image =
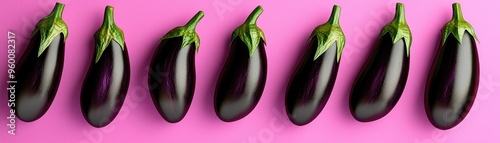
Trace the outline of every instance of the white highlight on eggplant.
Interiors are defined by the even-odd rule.
[[[401,47],[405,47],[404,44],[405,44],[403,40],[401,39],[392,46],[391,56],[389,58],[389,62],[388,64],[386,77],[384,79],[383,87],[387,87],[382,89],[381,93],[381,97],[385,99],[380,101],[384,101],[388,102],[393,97],[394,93],[395,92],[399,82],[402,71],[403,63],[404,56],[406,56],[405,48],[399,48]],[[393,68],[395,67],[400,67],[398,68]]]
[[[469,34],[465,33],[463,37],[463,39],[462,44],[459,44],[457,48],[457,62],[455,63],[461,63],[454,66],[456,66],[455,72],[456,72],[454,77],[460,77],[455,79],[454,78],[453,92],[455,96],[452,96],[451,102],[455,107],[463,105],[468,101],[467,99],[469,94],[468,91],[470,90],[471,82],[473,78],[473,68],[474,70],[473,63],[473,47],[470,39],[472,39],[472,38]]]
[[[188,71],[188,62],[187,64],[188,59],[187,59],[189,52],[190,48],[192,48],[191,45],[187,45],[189,46],[182,47],[178,53],[175,66],[175,71]],[[175,83],[178,83],[175,85],[176,91],[176,95],[185,95],[187,90],[187,80],[188,82],[187,76],[187,72],[176,72],[175,75]],[[181,100],[183,100],[183,98],[178,98]]]

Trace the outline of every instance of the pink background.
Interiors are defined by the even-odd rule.
[[[247,1],[243,0],[159,0],[131,1],[113,0],[84,2],[75,0],[58,0],[67,5],[62,16],[69,28],[62,81],[57,95],[51,107],[45,115],[37,121],[29,123],[16,121],[16,136],[7,134],[8,110],[6,98],[0,98],[0,129],[0,142],[75,142],[79,143],[94,142],[228,142],[233,143],[270,142],[372,142],[425,143],[500,142],[500,100],[497,96],[500,92],[500,68],[498,64],[500,50],[498,45],[500,2],[493,0],[460,0],[466,18],[474,27],[481,43],[478,44],[481,67],[480,89],[472,110],[462,123],[450,130],[442,131],[433,127],[426,118],[423,105],[423,94],[425,81],[434,52],[440,38],[440,29],[452,16],[451,4],[456,1],[448,0],[399,0],[405,4],[407,21],[413,33],[410,73],[405,91],[396,107],[385,118],[369,123],[360,123],[353,119],[348,110],[348,92],[353,81],[382,27],[392,19],[396,0],[345,0],[341,1],[323,0],[310,1],[264,0]],[[312,30],[318,25],[327,21],[334,3],[342,7],[341,22],[347,41],[336,83],[332,95],[322,113],[312,123],[301,127],[292,125],[284,113],[284,92],[294,67],[305,48],[305,42]],[[251,114],[239,121],[228,123],[220,121],[215,115],[212,102],[216,81],[228,51],[228,44],[232,30],[242,23],[251,11],[259,4],[263,6],[264,11],[257,24],[263,29],[268,42],[266,49],[268,56],[268,78],[265,90],[260,102]],[[88,69],[94,47],[92,39],[93,34],[101,25],[105,5],[115,6],[115,20],[118,26],[124,30],[131,62],[131,83],[125,103],[117,118],[107,127],[98,129],[91,126],[84,120],[80,110],[79,95],[85,73]],[[146,88],[147,68],[158,40],[170,29],[186,23],[199,10],[206,12],[197,29],[201,39],[200,51],[196,56],[197,79],[196,92],[190,110],[181,122],[174,124],[164,121],[156,111]],[[7,64],[7,31],[16,32],[17,56],[21,56],[36,22],[51,11],[56,1],[52,0],[3,0],[0,5],[2,21],[0,25],[1,64]],[[0,87],[7,87],[7,66],[1,66]]]

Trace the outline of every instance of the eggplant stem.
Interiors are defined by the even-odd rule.
[[[332,25],[339,24],[339,23],[341,8],[340,6],[334,5],[331,15],[327,23],[331,24]]]
[[[199,22],[204,16],[204,12],[203,11],[199,11],[196,15],[191,18],[193,19],[189,19],[191,20],[185,25],[186,28],[190,30],[194,30]]]
[[[394,21],[398,21],[396,22],[400,23],[407,21],[405,19],[405,12],[404,5],[401,3],[397,3],[396,6],[396,11],[394,19]]]
[[[452,18],[453,20],[462,21],[464,20],[461,8],[461,5],[458,3],[454,3],[453,6],[453,16]]]
[[[102,27],[110,27],[114,25],[115,24],[114,21],[114,8],[111,6],[106,6],[105,11],[104,19],[103,22]]]
[[[55,6],[52,11],[48,17],[62,18],[62,13],[64,9],[65,5],[61,3],[57,2]]]
[[[256,7],[249,16],[246,20],[245,23],[248,24],[256,24],[256,22],[258,18],[261,14],[263,11],[263,9],[260,5]]]

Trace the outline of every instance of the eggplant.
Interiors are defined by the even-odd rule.
[[[195,30],[196,26],[205,14],[200,10],[185,26],[177,27],[167,33],[160,41],[160,43],[155,52],[150,65],[148,80],[150,93],[156,108],[162,117],[167,121],[173,123],[181,121],[186,114],[191,104],[195,89],[196,80],[195,63],[195,52],[198,51],[199,45],[199,37]]]
[[[299,64],[296,68],[290,80],[286,91],[285,100],[285,105],[287,114],[292,123],[299,125],[306,125],[315,119],[320,113],[326,104],[333,89],[337,74],[341,58],[341,54],[345,44],[345,36],[339,24],[341,6],[334,5],[331,16],[327,22],[315,28],[307,42],[307,49]]]
[[[230,51],[223,68],[219,76],[215,91],[214,102],[214,106],[216,114],[222,121],[229,122],[238,120],[249,114],[256,106],[262,95],[265,86],[267,74],[267,59],[265,49],[265,39],[263,31],[256,25],[257,19],[263,11],[262,7],[258,6],[250,15],[245,22],[233,31],[230,46]]]
[[[405,87],[408,75],[409,67],[411,41],[412,37],[410,29],[405,19],[404,5],[401,3],[397,3],[395,15],[394,19],[382,29],[376,45],[372,50],[369,57],[358,74],[354,83],[351,89],[349,101],[350,111],[353,117],[360,122],[368,122],[380,119],[389,113],[393,109],[400,98]]]
[[[114,8],[110,6],[106,6],[104,20],[101,28],[94,34],[95,48],[93,59],[85,78],[81,92],[81,110],[87,122],[94,127],[103,127],[109,124],[116,116],[120,110],[126,97],[130,78],[130,67],[127,47],[124,41],[124,36],[123,32],[114,22],[113,14]]]
[[[13,81],[17,81],[16,90],[17,94],[15,104],[12,108],[16,111],[16,116],[21,120],[27,122],[32,122],[42,117],[47,111],[53,102],[59,86],[63,70],[64,60],[65,40],[67,39],[68,31],[67,25],[62,18],[62,14],[65,5],[57,2],[52,12],[38,22],[32,34],[30,42],[21,57],[18,65],[15,69],[16,75]]]
[[[460,4],[455,2],[453,5],[453,18],[443,27],[441,43],[438,47],[427,80],[424,103],[426,114],[432,125],[439,129],[446,130],[454,127],[460,123],[466,116],[470,110],[477,94],[480,76],[479,58],[475,41],[477,38],[473,28],[463,17]]]

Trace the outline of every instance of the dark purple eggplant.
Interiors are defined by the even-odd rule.
[[[316,118],[320,113],[326,104],[332,91],[335,82],[340,61],[341,54],[345,44],[345,36],[339,24],[340,12],[341,8],[335,4],[330,18],[326,23],[316,27],[310,36],[307,43],[307,50],[296,69],[289,82],[286,93],[285,100],[285,105],[287,114],[292,123],[299,125],[306,125]]]
[[[17,81],[15,106],[13,108],[18,118],[23,121],[27,122],[31,122],[36,120],[43,116],[50,107],[57,92],[62,75],[64,60],[65,40],[68,34],[68,29],[65,22],[62,19],[62,13],[65,5],[57,2],[52,12],[37,23],[35,30],[34,30],[29,44],[22,55],[19,63],[15,70],[16,72],[16,76],[13,80]]]
[[[480,74],[479,62],[477,49],[475,41],[477,38],[472,26],[464,20],[459,3],[453,3],[453,19],[445,25],[442,30],[443,37],[441,43],[438,48],[427,80],[425,95],[425,108],[427,116],[431,123],[437,128],[444,130],[452,128],[457,125],[465,118],[472,106],[476,96],[478,89]]]
[[[229,122],[238,120],[246,116],[254,109],[261,97],[265,86],[267,74],[267,59],[265,49],[265,39],[263,31],[256,25],[257,19],[263,11],[262,7],[258,6],[250,15],[244,23],[233,31],[229,54],[225,64],[219,77],[215,91],[214,102],[214,107],[217,115],[222,121]]]
[[[130,76],[130,70],[129,59],[126,45],[124,41],[124,35],[122,30],[118,28],[114,22],[113,13],[114,8],[108,5],[105,10],[105,14],[102,27],[95,33],[94,37],[96,48],[91,65],[85,79],[81,92],[81,110],[87,122],[94,127],[103,127],[107,125],[116,117],[122,106],[126,96],[129,84]]]
[[[204,15],[203,11],[199,11],[185,26],[177,27],[167,33],[160,41],[160,43],[155,52],[150,65],[150,70],[148,78],[149,84],[150,94],[157,109],[161,116],[167,121],[173,123],[178,122],[184,118],[190,106],[194,94],[196,81],[195,62],[195,52],[198,51],[199,45],[199,37],[195,30],[196,26]]]
[[[397,3],[394,20],[384,27],[376,44],[370,55],[358,75],[351,89],[350,100],[350,111],[354,118],[361,122],[367,122],[377,120],[388,114],[395,106],[402,94],[405,87],[408,75],[409,67],[411,39],[412,39],[411,32],[405,20],[404,5],[401,3]]]

